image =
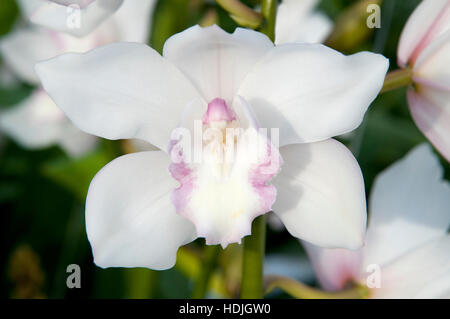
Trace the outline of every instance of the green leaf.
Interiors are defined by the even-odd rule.
[[[89,185],[96,173],[104,166],[114,158],[110,153],[103,148],[100,149],[81,158],[75,159],[66,158],[53,161],[46,164],[42,167],[42,174],[74,193],[77,198],[83,201],[86,197]]]
[[[165,41],[174,34],[182,31],[198,22],[204,10],[203,2],[199,1],[179,0],[159,0],[155,8],[153,19],[152,31],[150,45],[161,54]]]
[[[25,84],[22,84],[12,88],[4,88],[0,87],[0,110],[1,110],[13,107],[26,98],[32,93],[33,87]]]
[[[0,36],[4,35],[10,31],[19,14],[19,9],[15,1],[13,0],[2,0],[0,3]]]
[[[156,288],[158,273],[156,271],[144,268],[135,268],[131,269],[122,269],[125,276],[126,289],[125,290],[125,297],[133,299],[147,299],[153,297],[154,294],[157,287]]]

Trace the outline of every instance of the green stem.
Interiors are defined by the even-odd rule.
[[[263,18],[261,14],[255,11],[238,0],[215,0],[223,9],[227,11],[236,22],[243,26],[255,29],[261,25]]]
[[[246,299],[258,299],[263,298],[263,263],[265,251],[266,225],[266,216],[262,215],[254,220],[252,226],[252,235],[244,238],[243,243],[243,262],[242,267],[241,298]]]
[[[265,294],[268,294],[276,288],[278,288],[282,290],[293,297],[303,299],[365,299],[369,297],[369,292],[367,288],[357,285],[349,289],[337,292],[327,292],[311,287],[287,277],[279,276],[269,276],[265,278]]]
[[[407,68],[397,70],[389,72],[386,77],[384,83],[383,87],[380,93],[383,93],[396,89],[410,85],[412,82],[413,72],[411,68],[407,67]]]
[[[204,262],[203,267],[200,272],[197,278],[194,288],[192,296],[193,299],[198,299],[205,298],[207,291],[210,278],[212,274],[217,263],[217,259],[220,252],[220,246],[216,245],[206,245],[204,248]]]
[[[264,23],[260,31],[268,36],[274,43],[275,39],[275,28],[276,18],[277,0],[264,0],[262,4],[261,12],[264,19]]]
[[[217,24],[218,18],[217,12],[216,12],[215,8],[212,8],[207,11],[199,22],[199,25],[203,27],[212,26],[210,25]]]

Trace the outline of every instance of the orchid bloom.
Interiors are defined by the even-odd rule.
[[[278,7],[276,20],[275,39],[276,44],[297,42],[304,43],[322,43],[331,32],[333,24],[329,18],[323,13],[315,11],[315,7],[317,6],[318,0],[283,0]]]
[[[365,231],[366,213],[363,181],[359,166],[349,150],[331,137],[354,129],[359,125],[365,112],[380,90],[388,67],[388,62],[383,56],[367,52],[347,56],[319,44],[290,44],[275,46],[264,34],[238,27],[232,35],[215,26],[204,28],[194,26],[166,40],[162,56],[146,45],[127,43],[110,44],[84,54],[67,54],[36,64],[36,70],[47,92],[77,126],[86,132],[110,139],[140,138],[170,153],[171,157],[164,151],[139,152],[120,157],[103,168],[91,182],[86,203],[87,232],[93,251],[95,263],[102,267],[146,267],[154,269],[165,269],[174,266],[178,247],[203,236],[208,244],[228,245],[250,234],[252,219],[272,209],[278,214],[292,235],[326,247],[359,248]],[[201,161],[189,161],[190,147],[179,143],[177,132],[186,131],[195,137],[196,126],[206,131],[199,141],[203,149]],[[241,128],[244,134],[238,139],[225,139],[219,134],[205,135],[210,128],[219,133],[231,128]],[[264,135],[257,128],[278,128],[280,150]],[[219,162],[216,158],[235,148],[234,161]],[[254,156],[254,143],[261,145],[260,156]],[[190,136],[183,135],[184,143]]]
[[[31,22],[41,26],[47,27],[53,30],[70,34],[74,36],[83,37],[89,34],[120,7],[124,1],[122,0],[19,0],[19,5]],[[129,22],[133,23],[131,18]]]
[[[369,212],[369,223],[364,247],[356,252],[343,249],[325,249],[306,243],[305,246],[311,259],[320,283],[327,290],[334,291],[342,289],[350,282],[359,283],[369,288],[371,298],[433,298],[450,297],[450,237],[448,230],[450,223],[450,183],[442,180],[443,170],[438,160],[428,145],[423,144],[417,147],[404,158],[388,168],[377,177],[371,194]]]
[[[11,137],[24,147],[33,149],[46,147],[57,143],[70,155],[77,156],[83,154],[96,145],[96,138],[77,129],[73,125],[40,86],[40,82],[34,70],[34,64],[39,61],[48,59],[66,52],[84,52],[104,44],[117,41],[126,41],[147,42],[150,17],[155,0],[128,0],[114,15],[88,36],[81,38],[76,38],[70,35],[39,27],[27,27],[18,29],[0,41],[0,52],[8,67],[14,71],[23,80],[37,86],[34,92],[18,105],[0,113],[0,130]]]
[[[418,127],[443,156],[450,161],[450,70],[449,66],[450,56],[450,0],[423,0],[410,17],[405,26],[400,39],[398,50],[398,64],[402,67],[411,66],[413,73],[413,86],[409,88],[407,95],[411,114]]]

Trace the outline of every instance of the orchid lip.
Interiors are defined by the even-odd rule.
[[[172,161],[169,169],[172,175],[180,184],[173,192],[172,201],[176,209],[177,213],[189,220],[195,225],[197,237],[204,237],[209,245],[219,244],[225,247],[231,243],[240,243],[242,238],[251,233],[251,224],[254,218],[271,210],[276,197],[276,188],[268,183],[278,172],[282,162],[278,150],[270,143],[265,135],[259,133],[253,124],[246,128],[240,127],[245,123],[255,123],[255,119],[238,118],[235,108],[229,107],[225,100],[220,98],[214,98],[208,105],[202,117],[202,150],[201,161],[193,163],[187,157],[183,157],[188,149],[176,141],[172,141],[170,148],[181,155],[181,160]],[[249,116],[251,112],[242,111],[243,117]],[[182,138],[190,141],[199,139],[195,138]],[[237,131],[237,135],[230,134]]]

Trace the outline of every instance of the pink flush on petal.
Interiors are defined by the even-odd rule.
[[[267,152],[266,156],[259,165],[250,171],[249,175],[249,179],[251,184],[260,198],[261,206],[259,214],[263,214],[272,210],[272,206],[276,199],[277,189],[272,185],[268,184],[273,177],[277,175],[279,171],[282,164],[282,159],[280,154],[278,150],[272,144],[268,142],[267,145]]]
[[[211,122],[222,121],[231,122],[236,119],[236,116],[232,109],[229,108],[225,100],[218,98],[214,98],[208,105],[207,110],[202,119],[203,124],[209,125]]]
[[[349,282],[357,282],[365,278],[361,278],[362,254],[362,250],[360,249],[355,251],[344,249],[329,249],[316,246],[307,242],[303,241],[303,245],[306,249],[307,253],[310,258],[320,284],[326,291],[338,291],[344,289]]]
[[[194,188],[194,181],[195,179],[192,171],[184,161],[177,163],[173,163],[169,166],[169,170],[173,178],[179,182],[180,186],[175,189],[172,195],[172,201],[175,207],[177,212],[184,217],[188,217],[188,212],[186,211],[191,194]]]
[[[430,27],[427,31],[425,35],[421,40],[418,45],[414,50],[410,58],[410,62],[413,66],[417,60],[419,56],[428,45],[445,31],[447,31],[446,25],[447,25],[450,18],[450,2],[449,0],[443,9],[436,18]]]

